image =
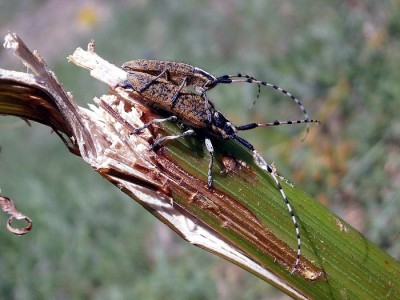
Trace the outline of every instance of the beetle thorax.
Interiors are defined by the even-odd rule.
[[[212,117],[212,128],[214,135],[215,135],[220,138],[227,139],[234,135],[237,131],[236,127],[219,112],[218,111],[214,111]]]

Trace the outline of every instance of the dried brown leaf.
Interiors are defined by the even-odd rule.
[[[7,222],[7,229],[11,232],[17,235],[23,235],[29,232],[32,228],[32,220],[28,217],[17,210],[15,205],[14,203],[10,198],[0,195],[0,205],[3,211],[9,215],[11,215],[10,216]],[[28,224],[27,226],[20,228],[16,228],[12,226],[13,219],[14,220],[25,220]]]

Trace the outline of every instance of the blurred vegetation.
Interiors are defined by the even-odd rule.
[[[300,98],[313,118],[319,118],[324,124],[313,127],[303,143],[304,129],[293,127],[258,129],[244,134],[280,172],[337,213],[397,259],[400,259],[400,104],[400,1],[326,1],[190,1],[117,1],[112,4],[104,1],[42,1],[5,1],[0,3],[0,32],[3,37],[9,30],[18,33],[32,49],[38,49],[68,90],[72,91],[77,102],[82,106],[108,89],[68,62],[65,58],[78,46],[85,47],[90,38],[96,39],[97,53],[117,64],[136,58],[152,58],[188,62],[217,75],[241,72],[280,85]],[[16,237],[5,231],[6,216],[0,216],[0,275],[0,298],[14,299],[69,298],[120,299],[132,298],[149,299],[281,299],[285,297],[257,278],[230,264],[184,242],[139,206],[103,180],[78,158],[69,155],[61,141],[47,128],[35,124],[30,128],[17,118],[0,117],[0,186],[2,193],[15,201],[18,209],[34,220],[33,231],[24,237]],[[256,85],[220,86],[209,94],[219,108],[235,123],[257,122],[302,118],[298,108],[286,97],[263,88],[259,101],[251,108],[257,92]],[[1,66],[25,71],[21,63],[1,48],[0,53]]]

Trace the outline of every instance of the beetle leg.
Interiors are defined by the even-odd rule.
[[[159,148],[163,142],[167,141],[168,140],[172,140],[189,136],[195,135],[195,131],[191,129],[186,131],[181,134],[177,135],[166,136],[156,139],[152,146],[150,150],[155,150]]]
[[[151,125],[156,123],[160,123],[168,121],[177,121],[177,117],[175,116],[171,116],[167,118],[164,118],[154,119],[150,121],[142,126],[135,129],[134,129],[133,133],[136,134],[140,133],[142,131]]]
[[[186,85],[188,77],[186,76],[185,76],[182,81],[177,90],[172,99],[172,106],[174,105],[178,98],[180,94],[180,92]]]
[[[212,123],[212,117],[210,109],[210,103],[207,96],[206,92],[205,91],[202,93],[202,97],[203,97],[205,101],[204,100],[205,104],[205,110],[207,115],[207,119],[210,124]]]
[[[210,160],[208,170],[208,174],[207,178],[208,188],[211,189],[212,189],[213,181],[212,173],[212,169],[214,157],[214,151],[213,146],[210,139],[209,138],[205,138],[205,144],[208,151],[210,155]]]
[[[169,76],[169,71],[165,69],[160,74],[156,76],[151,80],[147,83],[142,86],[139,90],[138,92],[141,93],[145,91],[145,90],[149,88],[149,86],[153,84],[153,83],[157,81],[157,79],[161,78],[162,76],[166,76],[167,79]]]

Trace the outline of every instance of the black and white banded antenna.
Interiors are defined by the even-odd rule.
[[[216,78],[216,84],[221,83],[232,83],[241,82],[250,83],[254,83],[258,85],[258,90],[257,99],[259,98],[260,92],[260,85],[270,88],[274,89],[292,99],[300,109],[304,116],[304,123],[307,123],[307,129],[306,136],[301,140],[304,140],[307,135],[309,131],[310,124],[308,124],[310,119],[308,114],[305,108],[299,99],[286,90],[274,84],[265,81],[261,81],[251,76],[239,73],[235,75],[224,75]]]

